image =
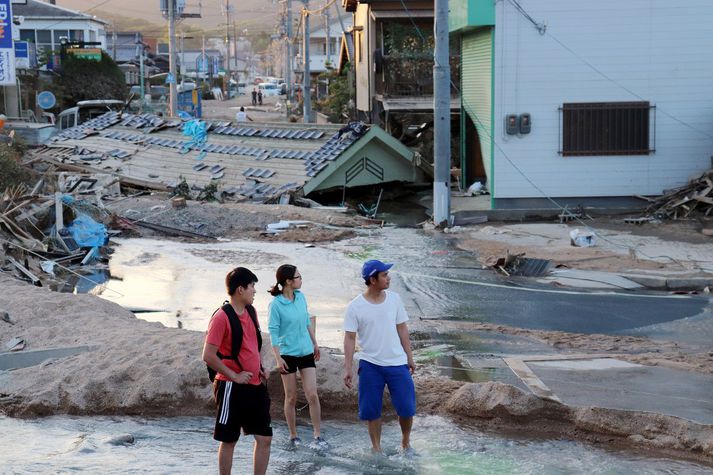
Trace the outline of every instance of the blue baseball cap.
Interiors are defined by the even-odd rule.
[[[378,260],[369,260],[364,263],[362,269],[362,276],[364,280],[366,280],[373,276],[377,275],[380,272],[384,272],[390,269],[394,265],[384,263]]]

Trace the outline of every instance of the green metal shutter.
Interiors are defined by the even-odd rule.
[[[482,155],[488,180],[488,185],[492,196],[494,191],[493,186],[493,122],[493,28],[484,28],[474,32],[463,34],[462,39],[461,90],[462,110],[465,110],[475,125],[480,141]]]

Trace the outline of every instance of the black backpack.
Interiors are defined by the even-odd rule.
[[[242,370],[238,357],[242,343],[243,335],[243,329],[238,316],[230,303],[226,300],[221,308],[225,312],[228,317],[231,329],[232,342],[231,347],[231,355],[223,355],[218,351],[217,356],[221,359],[230,359],[235,360],[238,365]],[[261,332],[255,308],[251,305],[247,305],[246,308],[255,326],[258,344],[258,352],[262,347],[262,339]],[[213,382],[216,375],[216,371],[206,364],[210,381]],[[213,315],[218,311],[216,310]]]

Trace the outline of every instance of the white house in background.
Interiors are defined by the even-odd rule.
[[[343,14],[342,18],[344,30],[342,28],[342,23],[333,15],[325,17],[319,16],[310,17],[310,69],[311,75],[317,75],[327,70],[327,62],[331,63],[332,67],[337,68],[343,35],[345,30],[350,31],[352,24],[352,20],[351,15]],[[304,70],[303,60],[304,56],[303,51],[304,44],[301,40],[299,44],[299,53],[293,65],[293,70],[301,75]],[[329,20],[329,28],[327,28],[327,20]],[[329,50],[328,47],[328,34],[329,36]]]
[[[107,45],[106,36],[106,28],[108,23],[91,15],[72,10],[55,5],[53,0],[48,3],[37,0],[12,0],[13,15],[16,19],[20,17],[24,18],[21,24],[15,27],[19,30],[19,40],[30,41],[36,45],[38,56],[42,50],[59,50],[61,38],[66,38],[71,41],[99,42],[102,48],[106,50]]]
[[[451,0],[450,39],[461,44],[462,168],[467,183],[484,177],[493,196],[491,207],[528,206],[545,201],[545,196],[561,198],[563,203],[594,202],[593,197],[606,198],[661,194],[665,190],[685,184],[689,178],[710,168],[713,149],[713,67],[712,1],[628,0],[528,0],[524,1]]]

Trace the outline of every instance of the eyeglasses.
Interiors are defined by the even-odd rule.
[[[300,275],[296,275],[290,280],[302,279],[302,276]]]

